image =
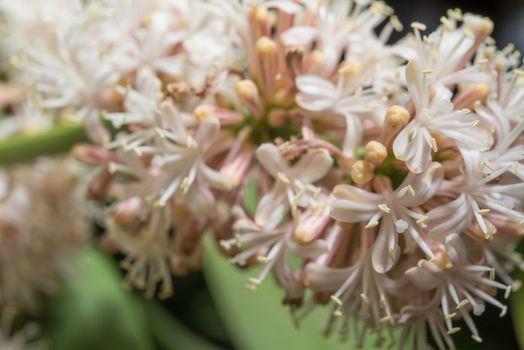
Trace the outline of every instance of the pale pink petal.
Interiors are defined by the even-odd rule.
[[[198,128],[196,133],[194,137],[195,141],[198,143],[198,147],[203,150],[208,150],[217,139],[220,131],[220,124],[217,118],[211,117],[207,117]]]
[[[423,290],[429,290],[437,288],[442,282],[442,280],[439,275],[436,274],[424,267],[414,266],[406,271],[405,274],[408,279],[419,288]],[[430,264],[432,263],[424,261],[422,264]]]
[[[199,173],[211,187],[218,190],[229,191],[233,188],[233,184],[234,180],[230,176],[215,170],[202,163],[200,164]]]
[[[374,269],[379,273],[384,273],[390,270],[398,260],[400,256],[400,250],[398,246],[398,236],[391,215],[387,215],[382,218],[377,238],[373,245],[372,252],[372,261]]]
[[[444,176],[444,172],[443,168],[439,163],[433,162],[424,172],[417,174],[409,173],[396,192],[402,191],[406,193],[399,199],[403,206],[410,208],[423,204],[434,196],[441,186]],[[411,186],[412,191],[407,191],[403,190],[408,186]]]
[[[312,183],[317,181],[324,177],[331,168],[333,164],[333,160],[327,151],[323,150],[313,150],[302,156],[289,172],[289,175],[293,178],[299,179],[305,183]]]
[[[274,177],[277,178],[279,173],[286,173],[288,168],[286,159],[284,160],[277,146],[273,144],[267,143],[260,146],[256,151],[256,155],[258,160],[267,172]]]
[[[338,95],[336,87],[329,81],[316,76],[306,75],[297,77],[296,84],[299,92],[296,98],[299,105],[305,109],[312,111],[321,111],[331,109],[334,107],[334,103]]]
[[[259,225],[267,229],[272,229],[278,226],[284,218],[289,209],[289,204],[286,192],[285,187],[281,182],[277,182],[270,192],[266,193],[261,199],[258,205],[255,215],[255,222]]]
[[[429,227],[429,237],[433,240],[442,242],[445,238],[448,235],[455,232],[461,232],[471,223],[472,215],[469,204],[466,198],[466,195],[463,194],[451,202],[442,206],[437,207],[428,212],[427,215],[430,218],[426,221]]]

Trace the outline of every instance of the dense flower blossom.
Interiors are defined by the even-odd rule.
[[[173,293],[172,278],[199,268],[203,257],[202,237],[210,234],[233,264],[243,266],[262,265],[259,273],[245,284],[252,291],[272,272],[285,294],[284,302],[295,312],[331,304],[332,313],[326,321],[325,334],[352,338],[361,346],[367,334],[377,334],[377,345],[383,345],[388,333],[395,334],[398,348],[455,348],[452,335],[460,330],[455,320],[462,319],[475,341],[483,341],[474,321],[490,305],[505,315],[507,308],[494,291],[499,289],[506,298],[520,284],[509,276],[513,268],[524,269],[524,262],[514,249],[524,234],[524,102],[524,75],[513,46],[499,51],[490,36],[494,24],[486,18],[451,9],[431,34],[422,23],[412,23],[413,33],[393,44],[390,34],[403,28],[392,9],[381,1],[359,0],[344,1],[298,0],[245,1],[160,0],[88,1],[36,1],[34,5],[42,16],[24,10],[29,0],[0,2],[9,19],[3,49],[10,57],[12,81],[20,94],[10,102],[15,112],[0,130],[0,137],[50,128],[55,124],[70,119],[83,122],[94,144],[75,145],[73,156],[94,169],[87,191],[93,218],[104,227],[103,247],[126,255],[120,264],[127,272],[126,285],[144,290],[147,297],[169,297]],[[70,220],[44,210],[42,179],[29,178],[20,191],[7,179],[2,228],[8,249],[0,254],[5,261],[35,256],[25,236],[32,228],[45,243],[53,241],[47,227],[20,220],[20,212],[35,211],[41,223],[59,219],[59,232],[68,232]],[[20,282],[2,272],[0,307],[11,299],[31,300],[33,293],[50,289],[51,259],[37,255],[33,259],[45,261]],[[69,205],[62,197],[54,204]]]

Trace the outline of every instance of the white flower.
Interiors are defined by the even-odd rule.
[[[423,204],[434,196],[443,181],[443,170],[439,163],[433,163],[426,171],[417,175],[409,173],[400,186],[394,192],[385,178],[377,178],[375,185],[379,193],[373,193],[350,185],[339,185],[334,189],[335,201],[333,205],[331,215],[337,220],[350,223],[367,223],[365,228],[373,228],[379,225],[377,237],[372,249],[372,260],[373,266],[377,272],[383,273],[391,269],[400,257],[400,250],[398,242],[398,235],[407,232],[410,236],[429,257],[433,257],[433,253],[424,239],[423,233],[416,225],[424,226],[425,216],[410,209]]]
[[[299,76],[296,80],[296,84],[299,92],[296,98],[299,105],[306,110],[316,112],[331,112],[344,118],[346,123],[342,149],[345,154],[349,156],[354,156],[356,149],[361,143],[363,135],[363,128],[362,124],[364,120],[371,120],[377,125],[381,126],[387,109],[381,97],[368,90],[363,91],[360,86],[366,74],[347,81],[343,74],[340,75],[336,86],[329,81],[319,77],[310,75]]]
[[[159,293],[160,298],[166,298],[172,295],[173,290],[172,283],[171,270],[173,255],[170,231],[173,221],[170,207],[158,208],[147,207],[140,212],[140,217],[148,223],[136,233],[133,234],[123,229],[113,220],[109,220],[108,225],[109,238],[122,252],[126,254],[126,258],[121,263],[123,268],[127,270],[126,281],[129,285],[140,289],[144,289],[147,297],[152,298],[156,292],[157,285],[161,286]]]
[[[452,325],[452,318],[457,315],[461,316],[472,333],[472,338],[480,342],[481,338],[470,314],[470,307],[474,315],[479,316],[484,312],[486,302],[501,309],[501,316],[504,316],[508,308],[484,290],[492,287],[505,290],[507,298],[510,288],[494,280],[493,269],[482,264],[482,259],[479,263],[467,261],[468,252],[463,242],[457,234],[447,235],[444,245],[444,250],[440,253],[435,261],[420,260],[416,266],[406,270],[406,276],[419,288],[423,290],[436,290],[445,319],[448,335],[461,329]],[[488,279],[485,274],[490,275]]]
[[[461,83],[485,83],[491,77],[477,65],[468,66],[469,62],[474,55],[477,49],[490,34],[493,29],[493,24],[489,19],[469,14],[463,15],[457,10],[448,11],[449,17],[441,17],[441,26],[427,37],[421,38],[420,30],[425,30],[425,26],[418,23],[412,25],[415,31],[415,56],[408,55],[410,59],[416,59],[423,69],[429,69],[433,72],[429,78],[430,86],[437,90]],[[463,21],[462,25],[457,28],[458,21]]]
[[[283,157],[281,153],[275,145],[271,144],[264,144],[257,149],[256,154],[259,161],[266,171],[276,180],[271,190],[264,195],[260,200],[255,215],[255,222],[259,225],[265,228],[270,229],[277,227],[291,209],[295,212],[298,207],[307,207],[315,200],[315,196],[319,194],[318,189],[310,184],[321,179],[331,168],[333,160],[325,150],[313,150],[302,156],[298,162],[291,167]]]
[[[303,289],[293,271],[289,265],[288,258],[290,253],[297,256],[305,258],[312,258],[321,255],[327,251],[327,246],[323,240],[318,239],[309,244],[305,245],[298,244],[294,238],[294,234],[297,224],[297,220],[282,224],[276,227],[264,227],[249,219],[239,207],[234,208],[237,219],[233,227],[236,233],[235,238],[225,240],[220,242],[227,250],[236,245],[244,249],[232,258],[232,262],[242,265],[246,265],[247,261],[250,257],[256,256],[258,261],[264,265],[257,278],[250,279],[251,284],[247,286],[255,289],[266,277],[269,272],[273,271],[279,283],[283,286],[287,293],[287,298],[291,302],[302,297]]]
[[[173,129],[165,129],[160,132],[161,139],[166,141],[161,145],[161,153],[153,157],[153,164],[161,168],[163,175],[162,183],[168,183],[164,193],[160,196],[158,204],[163,205],[179,189],[184,193],[189,193],[189,189],[198,189],[192,187],[200,182],[203,186],[226,191],[233,189],[232,178],[213,169],[206,164],[210,157],[219,152],[223,146],[218,145],[220,128],[218,120],[212,117],[206,118],[191,137],[180,120],[176,111],[170,104],[163,106],[171,113],[173,124]],[[203,211],[199,215],[206,215]]]
[[[524,219],[524,214],[519,210],[519,206],[523,199],[524,183],[492,183],[511,168],[509,167],[495,169],[489,161],[482,161],[482,153],[474,151],[463,151],[462,154],[465,164],[462,175],[449,184],[457,194],[457,198],[446,204],[435,208],[427,213],[430,230],[429,235],[433,239],[442,241],[446,235],[452,232],[460,232],[466,228],[474,218],[488,240],[496,233],[491,226],[487,224],[484,215],[492,211],[522,223]],[[492,168],[490,173],[486,176],[485,167]]]
[[[442,136],[454,140],[459,148],[466,149],[472,149],[482,151],[487,149],[491,146],[492,140],[490,133],[477,126],[478,121],[468,110],[453,110],[453,105],[450,100],[451,94],[445,89],[435,91],[435,96],[431,98],[428,78],[429,72],[424,71],[415,60],[411,60],[406,67],[406,78],[407,86],[415,108],[415,114],[413,119],[400,133],[394,141],[393,148],[396,158],[405,161],[411,172],[418,173],[423,171],[431,164],[432,152],[437,152],[437,144],[435,136]]]

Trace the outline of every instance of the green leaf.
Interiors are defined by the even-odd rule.
[[[283,292],[271,278],[267,278],[261,286],[255,292],[242,288],[249,278],[257,273],[253,270],[243,271],[231,265],[226,258],[222,257],[214,246],[212,239],[208,236],[205,243],[207,249],[204,267],[204,272],[219,312],[237,349],[259,350],[276,349],[327,350],[350,349],[355,347],[351,340],[346,343],[341,343],[335,338],[326,339],[321,335],[330,311],[326,308],[319,308],[307,317],[301,324],[299,329],[296,328],[288,311],[280,302],[283,296]],[[373,349],[374,339],[371,337],[365,341],[364,349]]]
[[[67,281],[63,292],[56,299],[52,305],[51,318],[47,328],[53,350],[113,350],[117,349],[136,350],[154,350],[153,345],[146,317],[143,308],[132,294],[122,289],[120,273],[111,259],[100,252],[93,249],[86,249],[79,256],[71,270],[73,273]]]
[[[72,148],[75,144],[88,141],[84,125],[75,123],[76,124],[65,124],[57,126],[50,130],[39,134],[31,135],[19,135],[13,136],[0,142],[0,165],[6,165],[29,161],[39,156],[48,155],[53,155],[66,152]]]
[[[219,350],[220,348],[207,341],[203,338],[193,332],[178,320],[165,311],[157,302],[151,301],[144,301],[145,308],[151,329],[153,330],[156,342],[158,344],[159,350],[184,350],[188,349],[209,350]]]
[[[524,349],[524,294],[524,288],[520,288],[520,289],[512,294],[511,301],[511,313],[513,318],[514,324],[515,333],[518,341],[521,348]],[[516,280],[524,280],[524,272],[520,272],[516,274]]]

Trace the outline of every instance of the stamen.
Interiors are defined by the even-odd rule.
[[[480,215],[484,216],[490,212],[490,209],[480,209],[477,211]]]
[[[457,333],[462,329],[459,327],[454,327],[450,329],[447,332],[448,335],[452,335]]]
[[[287,184],[290,184],[291,183],[290,179],[284,174],[285,173],[279,172],[277,175],[279,179],[283,182]]]
[[[456,308],[459,309],[460,309],[465,306],[471,303],[470,302],[468,299],[466,299],[462,300],[459,304],[457,304]]]
[[[338,305],[341,306],[343,305],[343,303],[341,299],[334,295],[331,295],[330,297],[333,302]]]
[[[494,165],[488,160],[484,160],[482,163],[491,170],[494,170]]]
[[[431,143],[431,144],[433,152],[438,152],[438,149],[436,139],[433,137],[432,136]]]
[[[368,229],[373,228],[379,225],[379,221],[375,221],[377,220],[373,221],[369,221],[367,225],[366,224],[365,229]]]
[[[471,338],[475,341],[479,343],[483,343],[481,342],[483,341],[481,337],[477,335],[471,335]]]
[[[269,260],[266,256],[257,256],[257,260],[258,262],[263,264],[267,264]]]
[[[385,316],[380,319],[379,320],[380,323],[388,323],[392,325],[394,324],[394,320],[390,315],[386,315],[388,316]]]
[[[445,319],[448,320],[448,319],[452,319],[457,316],[457,313],[453,312],[455,313],[452,313],[445,315]],[[457,307],[458,309],[458,306]]]
[[[391,210],[384,202],[384,204],[380,204],[379,203],[378,208],[385,213],[390,213],[391,211]]]
[[[427,215],[424,215],[420,217],[416,222],[418,224],[422,225],[426,223],[429,218]]]
[[[510,285],[508,285],[505,290],[504,298],[507,299],[508,299],[510,295],[512,290],[512,286]]]
[[[251,291],[256,291],[257,287],[257,286],[252,284],[246,283],[245,285],[244,283],[244,288],[245,288]]]
[[[411,22],[411,27],[414,29],[422,31],[424,31],[428,28],[427,27],[426,25],[419,22],[413,22],[412,24]]]
[[[502,318],[507,314],[507,310],[508,310],[507,306],[504,305],[499,315],[500,318]]]
[[[369,298],[365,293],[361,293],[360,296],[363,301],[367,304],[371,304],[371,302]]]

